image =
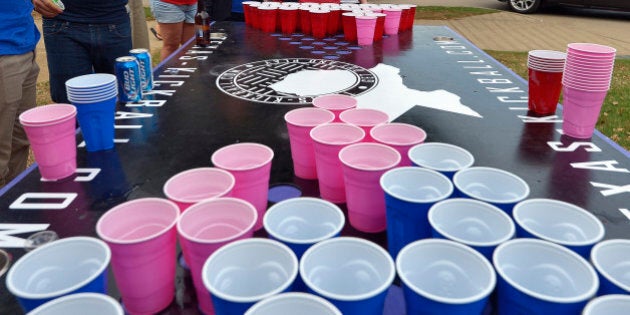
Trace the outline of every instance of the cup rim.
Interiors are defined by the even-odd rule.
[[[340,94],[336,94],[326,94],[315,97],[312,101],[313,106],[330,110],[344,110],[356,107],[358,102],[354,97],[348,95]],[[348,104],[344,104],[332,106],[322,106],[319,102],[325,99],[330,98],[337,98],[340,97],[349,103]]]
[[[584,209],[573,204],[557,200],[545,198],[536,198],[522,201],[518,203],[514,206],[512,214],[516,223],[526,231],[540,239],[546,240],[555,243],[568,246],[584,246],[591,245],[598,242],[603,239],[606,230],[600,220],[591,213]],[[586,241],[565,241],[552,238],[537,231],[533,230],[527,225],[523,224],[522,212],[525,211],[523,207],[533,203],[540,203],[542,202],[549,203],[567,208],[571,211],[587,217],[598,226],[598,233],[593,239]]]
[[[309,134],[312,140],[318,144],[327,145],[333,145],[346,146],[351,144],[358,143],[365,138],[365,131],[358,126],[346,123],[340,122],[333,122],[319,125],[311,129]],[[351,140],[342,142],[338,141],[331,143],[324,141],[318,137],[313,136],[318,130],[325,128],[334,128],[330,126],[339,126],[348,127],[360,132],[362,136]]]
[[[78,299],[86,298],[91,298],[106,302],[113,308],[116,310],[117,315],[123,315],[124,311],[121,305],[113,298],[105,294],[86,292],[81,293],[77,293],[63,296],[47,302],[39,306],[32,310],[27,314],[31,315],[35,315],[40,314],[50,307],[70,301]]]
[[[391,169],[396,167],[400,164],[401,156],[399,152],[395,149],[387,145],[379,143],[367,142],[358,142],[346,146],[341,149],[338,154],[338,158],[342,164],[350,168],[361,171],[383,171]],[[360,147],[372,147],[381,149],[389,151],[391,153],[395,153],[396,159],[390,163],[384,166],[380,167],[375,167],[357,168],[354,164],[350,163],[343,157],[347,151],[354,149]]]
[[[598,243],[593,246],[590,254],[590,258],[591,262],[595,268],[604,278],[612,283],[616,286],[622,289],[627,292],[630,292],[630,285],[622,283],[610,275],[610,273],[602,266],[597,258],[599,252],[602,248],[606,246],[623,245],[630,247],[630,240],[622,239],[608,239],[610,240],[605,240]]]
[[[511,178],[515,180],[523,186],[525,190],[522,196],[518,196],[511,199],[504,200],[500,200],[478,196],[474,196],[474,199],[476,199],[496,204],[508,204],[521,201],[530,196],[531,190],[528,183],[519,176],[515,174],[502,169],[492,167],[476,166],[473,167],[465,168],[457,171],[453,177],[453,182],[456,188],[461,191],[468,195],[470,195],[461,189],[458,180],[464,173],[468,172],[481,170],[490,171],[502,174]]]
[[[263,225],[268,234],[269,234],[275,238],[284,242],[296,244],[311,244],[331,238],[340,233],[345,225],[345,216],[339,207],[333,203],[324,199],[309,197],[298,197],[284,200],[273,205],[267,209],[263,217]],[[274,229],[268,228],[269,217],[280,208],[289,204],[300,202],[301,201],[309,201],[325,205],[330,209],[335,209],[331,212],[334,212],[340,220],[339,225],[333,230],[322,236],[310,239],[302,239],[298,240],[294,239],[289,239],[277,233]]]
[[[491,263],[480,253],[468,246],[451,240],[437,239],[423,239],[412,242],[401,249],[396,258],[396,267],[397,273],[403,283],[416,293],[429,298],[429,299],[443,303],[456,304],[466,304],[481,300],[490,294],[496,288],[497,277],[494,269]],[[409,280],[404,273],[399,272],[402,268],[402,259],[404,259],[403,255],[414,248],[427,244],[434,244],[445,245],[459,249],[473,256],[486,268],[490,277],[490,284],[480,292],[472,296],[465,298],[453,298],[438,296],[421,289],[409,282]]]
[[[213,244],[226,242],[231,240],[235,240],[246,234],[254,228],[258,218],[258,213],[255,207],[250,203],[242,199],[230,197],[216,197],[218,198],[207,199],[194,204],[187,208],[178,218],[176,226],[179,235],[183,236],[186,240],[201,244]],[[187,230],[182,228],[182,221],[187,217],[198,211],[203,211],[197,209],[203,207],[208,204],[220,203],[221,202],[231,202],[243,205],[253,214],[253,220],[244,228],[236,234],[221,238],[211,239],[203,239],[190,235]]]
[[[387,123],[389,120],[389,114],[381,110],[369,108],[353,108],[344,111],[339,114],[339,119],[344,123],[356,125],[362,127],[374,127],[381,124]],[[376,123],[377,124],[370,124],[358,123],[349,121],[347,116],[358,112],[367,112],[382,116],[379,118],[384,118],[384,120]]]
[[[427,134],[425,130],[415,125],[411,124],[394,122],[389,122],[391,123],[386,123],[375,126],[370,130],[370,136],[378,142],[382,143],[386,143],[389,145],[397,146],[401,146],[416,145],[424,142],[427,138]],[[401,127],[405,128],[412,129],[416,132],[420,132],[420,138],[415,139],[412,141],[408,141],[404,142],[400,141],[389,141],[381,139],[377,134],[378,131],[385,128],[391,128],[393,127]]]
[[[303,107],[291,110],[284,115],[284,119],[286,123],[296,126],[301,127],[309,127],[313,128],[319,125],[333,122],[335,118],[335,114],[329,110],[323,108],[311,107]],[[319,112],[327,115],[330,117],[325,121],[320,123],[312,124],[299,123],[292,120],[291,117],[293,115],[302,112]]]
[[[582,314],[587,315],[592,315],[595,313],[592,313],[593,309],[597,307],[599,305],[603,303],[605,303],[612,300],[614,301],[618,300],[622,300],[625,302],[630,303],[630,296],[625,294],[606,294],[608,295],[599,296],[592,299],[587,303],[583,310]]]
[[[112,208],[103,214],[99,219],[96,225],[96,232],[99,237],[107,242],[120,245],[136,244],[153,239],[166,233],[172,229],[176,224],[180,214],[179,206],[173,202],[167,199],[152,197],[147,198],[141,198],[128,201],[120,204]],[[176,218],[160,231],[148,236],[141,238],[129,240],[124,240],[114,239],[102,233],[102,225],[104,220],[127,207],[131,204],[140,203],[145,202],[153,202],[162,203],[169,206]]]
[[[237,240],[219,248],[204,262],[201,272],[201,276],[204,287],[213,295],[225,300],[238,303],[250,303],[259,301],[285,291],[294,281],[298,273],[299,268],[297,256],[295,254],[288,246],[278,241],[262,238],[249,238],[247,239]],[[246,297],[240,297],[227,294],[216,290],[216,287],[210,282],[208,272],[208,267],[213,261],[212,257],[219,257],[225,253],[232,250],[233,248],[245,245],[249,245],[251,243],[257,243],[275,247],[285,253],[291,261],[291,268],[290,273],[286,281],[274,290],[256,296]]]
[[[459,146],[447,143],[439,142],[424,142],[419,144],[418,144],[409,149],[408,154],[407,154],[409,158],[413,163],[425,168],[436,170],[442,172],[451,172],[471,167],[474,164],[475,160],[474,156],[467,150]],[[470,161],[464,165],[458,168],[438,168],[433,166],[429,166],[424,163],[418,163],[416,159],[413,158],[412,153],[422,148],[426,148],[428,147],[442,147],[455,150],[460,152],[470,158]]]
[[[450,199],[442,200],[430,207],[427,215],[431,226],[448,239],[467,245],[478,247],[488,247],[497,246],[502,243],[511,239],[515,236],[516,232],[515,224],[511,217],[503,210],[489,203],[469,198],[452,198]],[[440,205],[449,204],[451,203],[473,203],[485,207],[490,212],[496,213],[505,221],[509,223],[509,232],[503,237],[493,242],[479,242],[467,240],[457,237],[445,232],[440,226],[434,223],[434,217],[437,210]]]
[[[108,245],[98,238],[82,236],[63,238],[43,245],[27,253],[15,262],[8,272],[6,279],[6,285],[8,290],[15,295],[25,299],[44,299],[58,297],[68,294],[86,285],[95,279],[106,270],[111,260],[111,251]],[[55,247],[67,245],[66,243],[73,243],[75,242],[90,243],[100,247],[104,250],[105,256],[98,269],[94,271],[92,275],[78,283],[56,292],[42,293],[31,293],[25,292],[15,286],[13,280],[16,271],[20,266],[33,257],[35,257]]]
[[[69,79],[65,82],[65,86],[71,85],[69,86],[74,89],[89,88],[98,87],[106,85],[116,81],[116,76],[108,73],[94,73],[82,75]],[[87,78],[96,78],[97,80],[102,78],[102,81],[97,83],[87,84],[78,84],[80,85],[74,84],[80,82]]]
[[[167,198],[178,202],[187,203],[194,203],[199,202],[206,199],[212,199],[224,196],[230,191],[234,188],[236,182],[234,176],[229,172],[223,169],[215,167],[200,167],[186,170],[178,173],[172,176],[167,180],[163,186],[163,192]],[[186,176],[192,173],[196,173],[199,172],[215,172],[225,176],[229,178],[230,182],[227,188],[218,196],[199,199],[183,198],[176,196],[172,195],[169,191],[170,186],[172,185],[174,181],[181,179]]]
[[[239,142],[222,147],[215,151],[211,156],[211,161],[214,166],[220,168],[230,171],[243,171],[252,170],[263,166],[271,162],[274,157],[274,151],[269,147],[263,144],[251,142]],[[217,163],[216,158],[217,160],[218,155],[236,147],[242,147],[247,146],[260,148],[266,151],[268,155],[261,161],[255,165],[251,166],[241,167],[229,167],[221,163]]]
[[[262,308],[279,300],[284,300],[288,298],[298,298],[308,300],[319,304],[326,307],[332,315],[343,315],[336,306],[327,300],[319,296],[302,292],[288,292],[286,293],[280,293],[260,301],[259,301],[245,312],[244,315],[255,315],[259,308]]]
[[[528,56],[530,56],[534,58],[545,60],[562,60],[566,59],[567,54],[565,52],[553,50],[531,50],[528,52]]]
[[[45,126],[55,123],[65,121],[77,116],[77,110],[75,106],[70,104],[64,104],[60,103],[58,104],[50,104],[42,106],[38,106],[28,110],[20,114],[18,119],[22,125],[29,126]],[[40,111],[45,110],[46,107],[50,108],[51,106],[67,109],[68,112],[52,120],[48,121],[32,121],[24,120],[24,118],[28,116],[28,114],[36,111]]]
[[[342,301],[352,301],[368,299],[388,289],[391,285],[394,279],[396,272],[395,264],[389,253],[377,244],[361,238],[343,236],[325,240],[315,244],[305,251],[300,260],[299,269],[299,274],[300,276],[307,286],[317,294],[327,298]],[[322,247],[327,246],[332,243],[345,243],[359,243],[366,246],[384,257],[387,261],[390,268],[389,272],[385,278],[382,285],[369,292],[353,295],[345,295],[332,293],[324,291],[313,283],[310,278],[304,276],[306,273],[304,269],[304,261],[317,250]]]
[[[405,166],[403,167],[397,167],[389,170],[382,174],[379,180],[380,187],[388,194],[393,196],[398,199],[413,203],[434,203],[449,197],[451,196],[454,190],[454,186],[449,178],[443,174],[431,169],[411,166]],[[443,195],[435,197],[435,198],[419,200],[420,199],[411,198],[400,195],[399,193],[390,191],[387,186],[385,182],[388,176],[390,176],[395,173],[400,173],[405,172],[424,173],[435,177],[435,176],[448,183],[449,184],[449,188],[447,193]]]
[[[520,292],[532,297],[545,301],[555,303],[574,303],[587,300],[595,295],[599,286],[599,280],[596,272],[592,266],[582,257],[573,251],[563,246],[544,240],[529,238],[517,238],[505,242],[497,246],[493,254],[492,263],[498,275],[511,286]],[[547,247],[551,247],[559,251],[564,255],[568,255],[572,259],[583,265],[589,271],[591,280],[596,285],[593,285],[584,293],[574,297],[552,297],[541,294],[528,289],[522,286],[504,273],[503,269],[498,267],[498,256],[505,247],[522,243],[526,243],[533,245]]]

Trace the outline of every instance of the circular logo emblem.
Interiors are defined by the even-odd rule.
[[[216,84],[224,93],[244,100],[272,104],[310,104],[315,96],[325,94],[342,94],[354,96],[362,94],[374,88],[378,82],[377,76],[369,70],[353,64],[334,60],[303,58],[286,58],[259,61],[241,65],[225,71],[217,78]]]

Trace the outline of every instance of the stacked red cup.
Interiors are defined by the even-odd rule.
[[[529,93],[528,106],[530,110],[539,115],[550,115],[555,113],[557,105],[562,88],[562,77],[566,57],[566,53],[557,51],[545,50],[533,50],[528,53],[528,59],[527,63],[528,67],[529,82]]]
[[[572,43],[568,45],[563,78],[563,133],[572,137],[584,139],[591,137],[596,125],[603,102],[610,87],[616,52],[616,48],[590,43]]]

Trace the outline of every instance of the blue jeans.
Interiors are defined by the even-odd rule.
[[[116,57],[127,56],[132,48],[130,23],[128,17],[125,22],[118,24],[86,24],[50,19],[43,19],[43,31],[49,71],[51,96],[52,100],[57,103],[69,103],[66,93],[65,82],[73,77],[93,73],[108,73],[115,74],[114,67]]]

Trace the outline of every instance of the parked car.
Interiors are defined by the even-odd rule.
[[[532,13],[538,10],[541,6],[550,5],[562,5],[577,6],[593,8],[616,10],[630,11],[630,0],[498,0],[507,3],[511,10],[520,13]]]

